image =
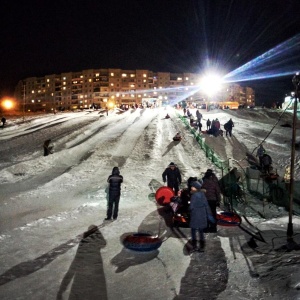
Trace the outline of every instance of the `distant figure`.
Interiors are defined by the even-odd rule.
[[[49,139],[45,141],[43,145],[44,152],[44,156],[48,156],[49,154],[53,154],[53,150],[52,152],[53,146],[50,146],[51,140],[52,139]]]
[[[262,157],[262,171],[267,174],[270,174],[270,172],[272,169],[272,158],[266,153],[264,153]]]
[[[107,216],[104,220],[111,220],[111,216],[115,221],[118,217],[119,203],[121,192],[121,185],[123,181],[123,176],[121,175],[118,167],[114,167],[112,170],[112,174],[108,177],[107,181],[109,184],[109,198],[108,203]]]
[[[190,117],[190,125],[193,126],[194,122],[194,117],[191,113],[189,119]]]
[[[173,141],[180,141],[182,138],[180,132],[177,132],[175,136],[173,137]]]
[[[187,111],[186,108],[183,108],[183,111],[185,117]]]
[[[171,188],[175,191],[175,194],[176,196],[179,190],[179,186],[181,183],[181,174],[179,169],[172,161],[167,168],[166,168],[162,174],[162,178],[164,183],[167,182],[167,186]]]
[[[202,131],[202,124],[203,123],[199,122],[197,124],[199,131],[200,134]]]
[[[266,151],[263,146],[262,144],[261,144],[258,149],[256,154],[256,158],[257,157],[259,158],[259,162],[261,169],[262,167],[262,160],[263,156]]]
[[[202,115],[198,109],[197,108],[196,113],[197,121],[200,122],[201,122],[202,116]]]
[[[209,118],[206,123],[207,129],[208,131],[211,127],[211,122]]]
[[[231,118],[230,119],[227,123],[224,124],[224,128],[226,132],[226,136],[228,136],[228,134],[231,138],[232,134],[232,129],[234,126],[234,124]]]
[[[214,221],[211,212],[208,202],[205,195],[201,190],[201,183],[197,181],[193,181],[191,184],[191,190],[190,213],[190,223],[192,242],[193,249],[197,251],[197,231],[199,232],[200,246],[203,249],[205,246],[205,240],[204,229],[207,228],[208,220]]]
[[[6,122],[6,118],[4,117],[2,117],[1,119],[2,125],[2,127],[3,129]]]
[[[219,184],[214,173],[212,172],[206,172],[203,182],[202,187],[202,189],[206,190],[205,195],[206,197],[212,213],[212,215],[216,220],[217,213],[216,208],[220,206],[221,198],[221,193]],[[213,224],[209,222],[209,232],[217,232],[217,224],[214,222]]]
[[[170,117],[168,113],[165,117],[167,119],[171,118]]]

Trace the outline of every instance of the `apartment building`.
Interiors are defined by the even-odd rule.
[[[193,73],[181,73],[155,72],[148,70],[99,69],[89,69],[82,71],[48,75],[41,77],[32,77],[19,81],[15,89],[15,97],[24,111],[45,111],[85,109],[93,107],[95,108],[118,107],[122,105],[150,105],[154,104],[158,106],[167,105],[174,105],[183,100],[192,101],[199,99],[205,102],[205,96],[198,86],[200,75]],[[224,89],[221,95],[222,100],[230,99],[234,99],[240,103],[249,105],[255,103],[255,95],[253,89],[249,88],[243,88],[236,84],[231,85]]]

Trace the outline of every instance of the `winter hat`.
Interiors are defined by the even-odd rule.
[[[198,181],[194,181],[191,183],[191,187],[193,187],[197,189],[198,190],[200,190],[202,185],[202,180],[201,183]]]
[[[175,167],[176,165],[175,166],[174,162],[171,162],[169,165],[169,167]]]

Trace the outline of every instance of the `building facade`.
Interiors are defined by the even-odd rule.
[[[99,69],[89,69],[78,72],[71,72],[58,74],[47,75],[43,77],[32,77],[19,81],[15,89],[15,96],[21,108],[25,111],[45,111],[68,110],[95,108],[106,108],[119,107],[123,105],[131,106],[136,105],[154,105],[158,106],[169,105],[174,105],[184,100],[191,102],[198,101],[198,102],[231,101],[236,101],[241,104],[250,105],[254,105],[255,101],[255,95],[253,89],[248,87],[244,88],[236,84],[226,85],[219,95],[212,99],[207,99],[197,84],[201,75],[193,73],[181,73],[155,72],[148,70]]]

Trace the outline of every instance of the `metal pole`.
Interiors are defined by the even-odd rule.
[[[293,206],[294,184],[294,178],[295,150],[296,133],[297,119],[297,112],[298,94],[299,76],[298,72],[293,78],[293,84],[295,85],[296,89],[294,103],[293,120],[292,141],[291,153],[290,172],[290,179],[289,200],[289,221],[287,231],[287,238],[288,242],[293,242],[293,225],[292,220],[293,210]]]
[[[23,122],[25,122],[25,84],[23,81]]]

